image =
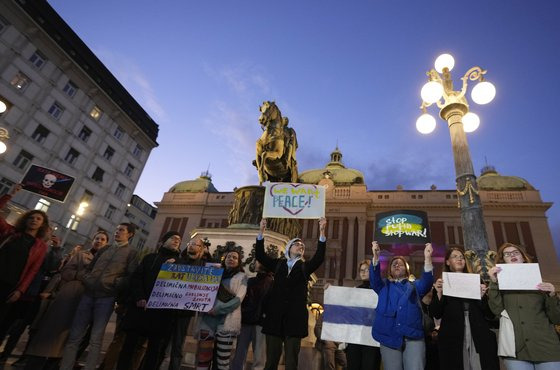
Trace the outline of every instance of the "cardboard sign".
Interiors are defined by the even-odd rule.
[[[210,310],[214,305],[223,272],[222,268],[218,268],[203,266],[197,266],[174,264],[163,264],[158,275],[146,307],[149,309],[169,309],[188,310],[206,312]]]
[[[21,182],[23,189],[61,202],[64,202],[67,196],[70,191],[75,179],[70,176],[54,170],[36,165],[31,165]]]
[[[266,188],[265,193],[263,211],[263,218],[288,218],[311,219],[318,219],[325,216],[325,186],[305,184],[279,183],[269,183],[264,184]]]
[[[396,211],[385,212],[376,214],[376,222],[374,238],[378,243],[400,243],[425,244],[431,241],[427,213],[422,211],[406,210],[398,210]]]

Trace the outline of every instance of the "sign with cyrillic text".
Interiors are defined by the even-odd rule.
[[[218,268],[203,266],[197,266],[174,264],[163,264],[158,275],[146,307],[149,309],[168,309],[187,310],[203,312],[209,311],[214,305],[223,272],[223,268]]]
[[[263,218],[287,218],[310,219],[318,219],[325,216],[325,187],[320,185],[283,183],[265,183],[265,193],[263,211]]]
[[[430,233],[427,213],[422,211],[408,210],[398,210],[396,211],[385,212],[376,214],[376,222],[374,238],[378,243],[400,243],[423,244],[430,242]]]

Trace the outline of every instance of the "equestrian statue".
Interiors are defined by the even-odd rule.
[[[256,143],[256,160],[253,161],[253,165],[257,168],[260,184],[267,181],[276,182],[287,182],[296,183],[298,179],[297,163],[296,158],[297,140],[295,130],[287,126],[289,122],[288,117],[283,117],[279,109],[274,101],[265,101],[259,108],[261,113],[259,120],[263,133]]]

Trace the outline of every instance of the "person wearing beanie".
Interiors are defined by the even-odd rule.
[[[265,370],[276,370],[284,347],[285,357],[285,370],[295,370],[298,366],[298,358],[302,339],[308,335],[308,312],[307,308],[308,282],[312,273],[320,267],[324,260],[326,249],[326,239],[325,232],[327,223],[325,218],[320,218],[319,223],[320,236],[315,254],[309,261],[304,261],[305,243],[299,238],[292,239],[288,242],[285,249],[285,258],[271,258],[265,252],[263,235],[266,228],[266,219],[261,220],[259,234],[256,241],[256,259],[266,268],[274,273],[275,277],[268,298],[264,304],[264,317],[262,333],[266,335],[266,357]]]
[[[162,264],[172,261],[177,262],[180,253],[181,235],[175,231],[170,231],[164,234],[160,242],[160,246],[156,253],[149,254],[144,257],[134,272],[131,279],[131,289],[132,301],[123,320],[123,330],[127,333],[117,365],[117,369],[127,369],[131,368],[133,358],[132,354],[143,338],[148,338],[148,345],[145,356],[142,369],[157,369],[165,349],[166,338],[175,321],[175,315],[168,309],[145,309]]]

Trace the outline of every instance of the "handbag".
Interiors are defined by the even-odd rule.
[[[498,355],[504,357],[516,357],[515,344],[515,337],[513,324],[505,308],[500,315],[500,321],[498,339]]]

